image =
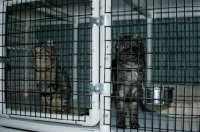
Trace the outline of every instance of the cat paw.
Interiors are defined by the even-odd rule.
[[[133,129],[137,129],[141,126],[137,123],[130,123],[130,128]]]
[[[117,126],[117,128],[124,129],[126,129],[126,124],[122,123],[118,123]]]

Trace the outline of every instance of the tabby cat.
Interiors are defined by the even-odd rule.
[[[138,102],[139,96],[143,94],[142,93],[141,86],[143,81],[144,71],[146,65],[145,60],[145,56],[144,47],[142,43],[141,38],[139,34],[135,34],[132,36],[126,36],[120,37],[120,38],[117,45],[116,46],[116,61],[113,62],[113,66],[117,67],[113,75],[115,75],[114,79],[116,84],[114,86],[116,92],[117,98],[116,100],[117,104],[117,112],[118,120],[117,127],[120,128],[126,128],[126,124],[125,117],[126,114],[124,106],[125,106],[125,101],[128,97],[129,99],[130,119],[129,124],[131,129],[132,128],[136,129],[139,127],[138,120]]]
[[[53,42],[48,40],[46,44],[36,44],[32,49],[32,53],[35,59],[35,71],[38,89],[40,91],[43,109],[42,113],[43,112],[48,113],[58,113],[69,112],[70,105],[69,103],[71,92],[71,87],[68,76],[67,76],[66,72],[57,65],[57,61],[56,56],[54,52],[54,49]]]

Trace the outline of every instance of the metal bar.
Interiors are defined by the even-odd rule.
[[[0,3],[2,3],[3,5],[3,2],[6,7],[7,5],[10,6],[17,4],[27,3],[31,2],[40,1],[38,0],[19,0],[21,1],[17,0],[13,0],[9,1],[1,0]]]
[[[104,88],[101,95],[100,96],[100,132],[106,132],[110,131],[111,126],[110,121],[110,106],[111,100],[110,96],[111,92],[111,84],[110,86],[111,80],[111,68],[110,70],[111,64],[111,50],[112,46],[111,41],[111,25],[106,25],[108,26],[102,25],[100,28],[100,69],[100,84],[104,84]],[[102,16],[107,15],[111,16],[111,0],[101,0],[100,3],[100,15]],[[112,18],[110,17],[109,17],[110,19]]]
[[[44,7],[46,8],[36,8],[37,11],[47,13],[47,14],[52,16],[53,17],[54,17],[59,20],[63,20],[71,22],[73,21],[72,18],[68,18],[68,15],[62,13],[55,10],[52,9],[54,8],[50,8]],[[66,16],[66,18],[60,17],[58,16]]]
[[[5,41],[5,25],[6,27],[5,23],[6,15],[7,14],[3,13],[4,12],[6,11],[6,7],[2,4],[0,4],[0,12],[1,12],[0,15],[0,57],[4,57],[2,58],[6,57]],[[0,110],[6,109],[5,108],[5,62],[0,62]]]
[[[62,132],[66,132],[67,129],[67,131],[76,132],[94,132],[98,130],[92,129],[82,128],[70,127],[66,127],[66,125],[62,126],[64,125],[53,125],[42,122],[30,122],[14,119],[10,118],[12,119],[0,118],[0,124],[1,126],[5,126],[15,128],[27,130],[33,131],[52,132],[58,132],[56,131]]]
[[[6,49],[13,50],[17,50],[25,52],[31,52],[31,49],[27,48],[29,47],[25,48],[17,48],[14,46],[6,46]]]
[[[77,53],[78,47],[77,43],[78,37],[78,23],[76,22],[74,23],[73,32],[74,30],[73,35],[73,99],[77,99],[77,90],[78,92],[77,85]]]
[[[125,0],[123,1],[129,5],[132,5],[132,8],[140,14],[138,15],[144,15],[146,17],[151,17],[150,13],[147,11],[146,12],[145,6],[146,8],[146,3],[142,3],[144,4],[142,5],[141,1],[137,0]],[[138,6],[139,4],[139,8]]]
[[[24,73],[24,78],[25,82],[24,85],[25,83],[24,89],[25,87],[25,94],[23,95],[28,96],[28,83],[29,85],[28,76],[28,70],[29,69],[25,68]],[[30,41],[30,35],[29,30],[30,32],[30,28],[31,27],[27,26],[25,28],[25,49],[28,49],[28,44]],[[29,63],[28,59],[29,61],[28,52],[25,52],[25,61],[24,59],[25,63],[25,67],[28,67],[28,61]]]
[[[195,7],[178,7],[180,8],[173,7],[172,9],[172,6],[168,12],[168,9],[154,9],[154,19],[159,18],[176,18],[178,14],[179,19],[181,17],[191,17],[193,15],[195,17],[200,17],[200,15],[199,10],[200,12],[199,6]]]
[[[147,84],[151,83],[152,79],[152,21],[154,21],[150,18],[147,18]]]

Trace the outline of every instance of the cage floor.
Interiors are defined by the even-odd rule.
[[[194,115],[192,116],[188,116],[183,114],[181,115],[175,115],[173,116],[156,112],[152,111],[147,111],[144,107],[144,106],[140,104],[139,110],[139,114],[138,116],[140,128],[138,130],[134,129],[130,129],[129,124],[129,113],[128,106],[129,106],[128,102],[126,102],[125,107],[126,107],[125,111],[127,112],[126,117],[126,122],[127,128],[124,130],[116,128],[117,121],[115,109],[116,108],[115,105],[114,101],[112,101],[111,118],[111,124],[113,132],[132,132],[136,131],[143,132],[152,132],[163,131],[163,132],[186,131],[198,132],[200,131],[200,127],[199,116]]]
[[[160,131],[167,131],[171,132],[176,130],[177,131],[189,131],[198,132],[200,131],[199,120],[199,116],[191,116],[189,117],[183,114],[181,115],[171,117],[161,113],[150,111],[145,111],[145,109],[140,107],[139,110],[139,115],[138,115],[140,127],[138,131],[144,131],[148,132],[153,131],[153,132]],[[40,95],[37,93],[31,92],[26,96],[23,91],[18,93],[11,93],[7,94],[7,108],[14,110],[38,112],[41,110],[40,99]],[[129,124],[129,119],[128,102],[126,102],[125,106],[125,110],[127,113],[126,118],[126,122],[127,128],[123,130],[124,129],[120,129],[116,128],[117,121],[116,110],[115,102],[116,101],[112,100],[111,109],[111,128],[113,132],[125,132],[136,131],[135,129],[130,129]],[[84,99],[76,100],[78,99],[74,99],[70,101],[72,102],[73,100],[74,107],[83,107],[87,106],[87,108],[91,108],[90,107],[89,103],[84,103],[90,101],[86,100],[82,100]],[[99,129],[99,125],[92,127],[93,130],[94,129]],[[74,127],[74,125],[67,124],[67,126],[72,127]],[[92,128],[91,127],[83,127],[86,129],[91,129]],[[53,125],[63,125],[57,123]],[[78,127],[82,128],[82,126],[75,126]],[[44,122],[40,121],[42,122],[40,123],[46,123]]]
[[[0,132],[28,132],[25,130],[18,130],[13,128],[9,128],[3,127],[0,126]]]
[[[131,128],[124,129],[120,129],[116,128],[115,124],[112,123],[117,122],[116,121],[116,118],[111,118],[111,127],[111,132],[175,132],[173,131],[180,132],[198,132],[200,131],[199,124],[199,118],[187,119],[179,118],[176,119],[172,117],[162,117],[154,115],[153,115],[149,113],[140,112],[139,115],[139,120],[140,128],[138,129],[129,129]],[[46,122],[42,121],[31,120],[27,120],[27,122],[33,122],[41,124],[46,124],[54,126],[60,126],[67,127],[67,129],[74,128],[86,130],[90,131],[94,131],[94,130],[98,131],[100,127],[99,124],[93,127],[89,127],[76,125],[67,124],[59,123]],[[128,118],[127,121],[128,123]],[[25,131],[27,130],[22,130]],[[21,120],[20,118],[19,120]],[[20,131],[22,131],[21,129]]]
[[[40,112],[42,109],[40,98],[40,94],[37,92],[30,91],[28,94],[26,94],[22,91],[20,92],[16,92],[18,93],[13,92],[9,92],[7,95],[6,102],[6,107],[11,109],[12,110],[27,111],[36,112]],[[87,100],[90,98],[86,97],[88,98],[84,98],[72,99],[70,100],[72,108],[84,108],[88,109],[90,108],[90,104],[84,102],[91,102]]]
[[[166,132],[172,132],[177,131],[175,132],[182,131],[198,132],[200,131],[199,124],[199,118],[189,118],[185,119],[181,118],[176,118],[163,116],[159,116],[149,113],[140,112],[139,115],[139,123],[140,127],[138,130],[140,132],[161,132],[159,131]],[[112,124],[112,128],[113,132],[133,132],[137,131],[137,129],[131,129],[128,127],[124,130],[116,128],[115,124],[113,124],[117,120],[114,118],[113,117],[111,121],[113,122]],[[127,124],[128,126],[129,119],[126,119]]]
[[[144,111],[144,109],[139,108],[139,115],[138,115],[140,127],[138,130],[136,129],[130,129],[128,122],[129,124],[129,122],[128,103],[126,103],[126,111],[127,113],[126,118],[126,122],[127,128],[125,129],[120,129],[116,128],[117,121],[116,114],[115,105],[114,101],[112,101],[111,114],[111,128],[112,132],[133,132],[137,131],[141,132],[156,132],[161,131],[165,132],[184,131],[188,131],[199,132],[200,130],[199,117],[195,116],[196,117],[187,117],[181,116],[185,118],[177,117],[172,117],[156,113],[157,112],[150,112]],[[97,126],[91,127],[86,127],[68,124],[56,123],[49,122],[37,121],[37,123],[39,122],[42,124],[49,124],[61,126],[74,127],[82,129],[95,130],[99,130],[99,123]],[[21,96],[20,100],[17,100],[15,101],[17,102],[21,102],[19,101],[23,99],[25,99],[26,101],[24,102],[29,103],[31,102],[27,100],[30,98],[29,96],[25,96],[22,98]],[[16,104],[15,106],[9,105],[18,109],[22,108],[22,106],[20,106]],[[23,107],[23,109],[24,109],[28,110],[29,106],[28,108],[25,104]],[[38,102],[40,101],[38,100],[37,100]]]

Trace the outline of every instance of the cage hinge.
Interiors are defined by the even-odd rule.
[[[90,27],[99,26],[110,26],[111,24],[111,15],[103,15],[99,17],[92,17],[91,16],[89,25]]]
[[[98,94],[102,94],[102,93],[104,89],[104,85],[102,84],[95,84],[97,85],[90,84],[89,93],[91,94],[95,94],[93,93]]]

